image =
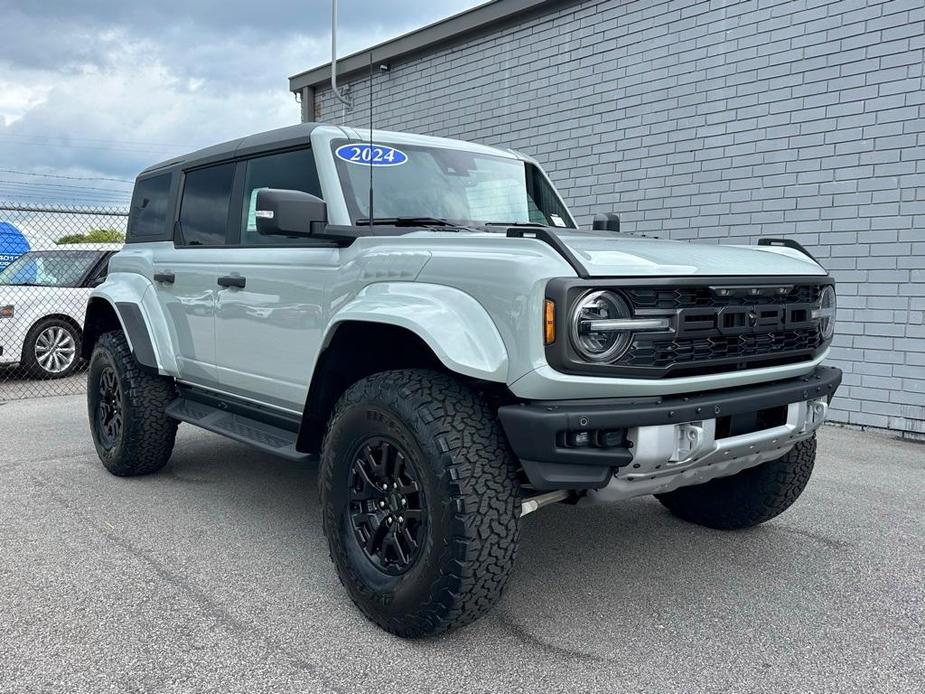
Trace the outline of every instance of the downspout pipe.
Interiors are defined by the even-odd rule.
[[[337,73],[336,68],[337,54],[336,45],[337,23],[337,11],[338,5],[337,0],[332,0],[332,16],[331,39],[331,48],[332,52],[331,63],[331,86],[334,96],[348,109],[352,109],[352,104],[349,98],[339,90],[337,83]]]

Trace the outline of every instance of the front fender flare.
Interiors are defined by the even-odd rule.
[[[471,296],[462,291],[448,286],[426,283],[402,282],[387,282],[368,285],[334,315],[327,329],[323,343],[325,347],[329,344],[339,324],[348,321],[361,321],[390,324],[412,331],[426,343],[444,366],[455,373],[490,381],[505,382],[508,374],[508,355],[500,333],[486,310]]]

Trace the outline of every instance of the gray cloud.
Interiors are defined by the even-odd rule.
[[[184,151],[244,134],[296,122],[299,112],[287,88],[287,76],[326,61],[329,53],[330,5],[328,1],[264,0],[258,3],[233,0],[161,0],[141,3],[110,0],[77,3],[65,0],[18,3],[0,1],[0,169],[129,177],[148,164]],[[339,27],[343,55],[479,3],[475,0],[446,0],[438,4],[420,0],[341,0]],[[0,199],[11,197],[29,178],[0,173]]]

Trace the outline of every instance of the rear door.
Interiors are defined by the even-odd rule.
[[[256,229],[255,208],[257,192],[263,188],[288,189],[322,195],[312,151],[308,147],[263,155],[240,162],[238,174],[239,185],[234,198],[237,211],[233,224],[241,241],[227,250],[224,272],[239,274],[242,286],[218,287],[216,306],[216,360],[221,389],[230,393],[272,405],[300,411],[304,404],[314,361],[320,346],[324,321],[323,310],[325,289],[334,279],[341,251],[331,243],[315,239],[260,235]]]
[[[215,328],[215,306],[218,277],[226,272],[229,213],[236,163],[228,162],[187,171],[183,178],[178,221],[172,244],[156,244],[153,260],[153,278],[158,300],[167,319],[173,349],[177,359],[178,375],[181,380],[204,386],[217,387]]]

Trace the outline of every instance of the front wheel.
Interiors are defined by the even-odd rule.
[[[421,370],[403,370],[374,374],[349,388],[337,405],[324,442],[320,475],[324,529],[338,574],[354,602],[369,619],[391,633],[404,637],[422,637],[468,624],[489,610],[499,599],[513,567],[519,532],[519,490],[515,462],[495,416],[479,395],[449,375]]]
[[[816,440],[814,435],[809,439],[799,442],[786,454],[780,458],[749,468],[731,476],[718,478],[703,484],[680,488],[664,494],[656,495],[657,499],[675,515],[685,520],[711,528],[729,530],[752,527],[776,517],[791,506],[805,489],[814,467],[816,448]]]

